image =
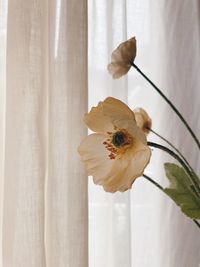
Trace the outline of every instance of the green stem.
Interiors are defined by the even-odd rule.
[[[147,143],[150,147],[154,147],[164,151],[166,152],[179,162],[183,167],[190,177],[191,177],[191,172],[189,168],[185,162],[179,157],[180,156],[168,148],[162,145],[152,142],[147,142]]]
[[[167,195],[165,192],[163,187],[151,178],[145,174],[143,174],[143,177],[154,185],[163,192]],[[195,219],[193,219],[193,222],[198,226],[196,227],[200,228],[200,223]]]
[[[196,172],[191,172],[190,168],[187,165],[179,156],[179,155],[174,152],[168,148],[162,145],[152,142],[147,142],[147,143],[150,147],[154,147],[164,151],[166,152],[179,162],[185,170],[188,175],[193,186],[193,187],[197,189],[197,192],[199,192],[200,190],[199,184],[198,183],[193,176],[194,173],[196,177],[197,177],[195,173]]]
[[[145,174],[143,174],[143,177],[149,181],[162,191],[165,193],[164,190],[164,188],[159,184],[151,178]]]
[[[195,219],[193,219],[194,223],[200,228],[200,223]]]
[[[151,128],[147,128],[149,131],[153,133],[157,136],[164,141],[175,150],[184,161],[188,166],[188,169],[189,167],[192,172],[194,172],[194,171],[190,164],[180,151],[169,141],[165,138],[152,129]]]
[[[200,150],[200,143],[198,139],[194,133],[191,128],[181,114],[171,101],[167,98],[161,90],[148,78],[133,62],[132,65],[146,80],[147,80],[161,96],[169,105],[174,111],[186,127],[190,133],[197,145]]]

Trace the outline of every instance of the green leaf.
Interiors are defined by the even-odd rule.
[[[169,179],[170,184],[169,188],[165,188],[164,191],[168,196],[174,200],[177,205],[181,208],[182,212],[192,219],[200,219],[200,194],[199,190],[200,182],[198,177],[193,172],[192,175],[193,181],[196,181],[195,186],[191,182],[190,178],[183,168],[182,168],[175,164],[169,163],[165,163],[164,165],[167,178]]]
[[[197,173],[191,172],[191,177],[192,175],[193,184],[196,186],[192,187],[193,191],[195,191],[195,193],[198,194],[196,195],[200,197],[200,180],[198,176],[195,174]]]

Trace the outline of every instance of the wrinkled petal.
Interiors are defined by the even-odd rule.
[[[97,132],[104,132],[111,131],[111,133],[114,129],[114,126],[120,121],[129,121],[130,124],[132,124],[136,125],[135,118],[133,111],[125,104],[121,101],[112,97],[107,97],[103,102],[99,102],[98,106],[97,107],[93,107],[89,113],[85,114],[84,119],[84,121],[86,124],[92,131]]]
[[[106,191],[112,192],[121,191],[121,192],[125,191],[131,187],[135,179],[143,174],[144,169],[149,162],[151,154],[151,150],[147,145],[147,141],[142,124],[147,120],[148,114],[142,109],[138,109],[133,112],[128,106],[121,101],[112,97],[108,97],[103,102],[99,102],[98,106],[91,109],[89,113],[85,115],[84,119],[89,128],[94,131],[98,132],[87,137],[82,141],[78,149],[80,155],[82,160],[85,164],[88,174],[93,176],[94,183],[102,185]],[[136,121],[134,113],[138,116]]]
[[[108,70],[109,72],[112,76],[115,79],[119,78],[124,75],[128,72],[130,68],[132,63],[133,63],[136,56],[136,41],[135,37],[134,37],[120,44],[113,52],[111,56],[111,62],[108,66]]]
[[[135,123],[135,118],[134,113],[126,104],[121,101],[117,99],[112,97],[109,97],[105,99],[103,103],[103,111],[106,116],[110,117],[112,121],[119,120],[125,119],[123,120],[133,120]]]
[[[123,120],[121,121],[116,121],[115,125],[119,128],[123,128],[127,130],[133,137],[134,135],[134,138],[138,140],[145,145],[147,144],[147,140],[145,135],[143,131],[134,123],[131,122],[133,121]]]
[[[105,191],[114,193],[114,192],[118,191],[123,192],[131,188],[133,183],[137,177],[141,177],[143,173],[145,168],[149,162],[150,160],[151,154],[151,150],[147,146],[145,147],[144,145],[143,149],[134,154],[131,160],[126,169],[123,169],[119,172],[115,172],[103,185]]]
[[[98,106],[96,107],[92,107],[92,108],[88,114],[87,112],[84,116],[84,121],[87,126],[93,131],[96,132],[105,133],[108,131],[114,131],[114,127],[108,115],[107,117],[103,112],[103,102],[99,102]]]
[[[107,136],[101,134],[97,134],[95,133],[88,136],[83,140],[78,148],[78,151],[81,157],[81,159],[84,163],[85,164],[88,175],[92,175],[95,184],[103,185],[105,183],[112,177],[114,173],[120,173],[127,168],[128,165],[131,160],[132,154],[132,152],[128,153],[125,153],[124,156],[119,159],[115,160],[110,160],[108,155],[109,153],[108,151],[103,144]]]
[[[131,64],[129,64],[125,65],[117,62],[113,62],[108,65],[108,70],[111,75],[112,75],[113,79],[117,79],[124,75],[128,72],[131,67]]]
[[[136,41],[135,37],[134,37],[120,44],[113,52],[111,56],[112,61],[115,62],[120,62],[125,64],[129,64],[133,62],[136,56]]]
[[[106,150],[104,145],[103,144],[106,138],[106,136],[102,134],[97,134],[95,133],[88,136],[84,139],[83,140],[78,148],[78,151],[81,157],[81,159],[84,163],[85,164],[88,175],[92,175],[94,178],[95,183],[100,184],[102,183],[104,179],[110,171],[112,169],[113,161],[110,160],[108,156],[109,152]]]
[[[148,128],[149,129],[151,128],[152,122],[151,118],[150,118],[145,110],[141,108],[137,108],[132,111],[134,112],[137,126],[147,135],[149,132]]]
[[[99,179],[97,180],[96,176],[93,176],[93,179],[95,184],[99,184],[104,186],[111,178],[111,177],[122,174],[127,168],[131,159],[127,157],[122,157],[122,158],[114,160],[107,159],[110,161],[112,165],[109,171],[104,177],[102,175],[101,179]]]

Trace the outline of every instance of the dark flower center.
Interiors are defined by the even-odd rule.
[[[126,129],[120,129],[114,133],[112,132],[107,132],[108,135],[106,140],[103,143],[104,147],[111,153],[108,155],[111,160],[122,157],[123,154],[126,153],[127,149],[131,147],[133,144],[133,137],[132,135],[128,133]],[[117,127],[115,127],[115,130],[117,130]]]
[[[116,132],[113,136],[112,139],[112,143],[117,147],[123,146],[125,142],[126,138],[124,133],[119,131],[120,132]]]

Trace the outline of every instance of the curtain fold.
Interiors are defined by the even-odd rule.
[[[110,56],[114,45],[118,44],[123,40],[127,40],[127,19],[126,15],[127,9],[127,1],[122,0],[118,1],[89,1],[88,12],[89,22],[88,20],[89,30],[89,83],[89,108],[96,106],[98,102],[111,95],[126,102],[128,101],[127,76],[114,82],[107,71],[107,65],[110,60]],[[89,261],[89,266],[96,267],[108,266],[111,267],[125,266],[127,267],[131,266],[131,240],[130,217],[130,192],[111,194],[104,192],[102,188],[94,185],[91,177],[89,177],[89,218],[90,222],[89,227],[89,250],[90,254]]]
[[[47,67],[47,19],[46,15],[47,5],[47,1],[14,1],[8,1],[7,42],[6,65],[6,110],[5,157],[4,182],[3,230],[3,265],[8,266],[45,266],[44,227],[44,199],[46,156],[46,142],[45,140],[47,135],[45,127],[46,113],[47,85],[46,69]]]
[[[163,2],[160,8],[163,15],[163,25],[165,45],[163,45],[165,56],[163,60],[164,68],[164,74],[163,81],[166,85],[168,95],[173,101],[187,120],[197,136],[200,140],[200,121],[199,116],[200,94],[199,88],[200,86],[200,36],[200,26],[199,22],[200,18],[199,0],[187,1],[183,1],[179,4],[174,5],[174,1],[170,0],[167,4]],[[160,218],[165,219],[166,225],[164,229],[160,226],[160,230],[161,234],[159,240],[167,240],[163,245],[162,253],[160,259],[160,264],[162,264],[167,251],[168,256],[164,266],[200,266],[200,239],[199,230],[193,222],[180,212],[178,208],[174,205],[168,205],[165,210],[167,199],[162,199],[160,213]],[[182,151],[198,174],[200,175],[200,156],[199,151],[195,143],[178,118],[168,111],[166,120],[163,124],[163,129],[176,146]],[[169,122],[173,124],[169,128]]]
[[[6,72],[5,68],[6,64],[6,39],[7,11],[7,1],[1,0],[0,1],[0,149],[0,202],[0,267],[2,267],[2,235],[3,213],[3,200],[4,170],[4,158],[5,138],[5,112],[6,80]]]
[[[131,108],[143,107],[153,119],[153,129],[170,140],[185,153],[193,166],[199,173],[199,154],[194,143],[176,116],[152,88],[134,69],[130,70],[127,76],[117,80],[112,80],[108,73],[106,68],[113,50],[123,41],[133,36],[137,38],[137,54],[135,62],[164,92],[176,105],[192,127],[198,136],[199,126],[200,121],[198,117],[199,111],[199,49],[200,36],[199,25],[199,0],[186,1],[175,1],[171,0],[151,1],[147,0],[105,1],[89,1],[89,106],[96,105],[98,101],[108,96],[115,96],[128,103]],[[124,194],[117,193],[113,195],[102,191],[102,187],[94,186],[90,178],[89,191],[89,215],[90,266],[95,267],[119,267],[123,266],[130,267],[178,267],[199,266],[200,260],[199,255],[200,243],[199,230],[191,219],[186,217],[172,201],[150,183],[142,178],[138,178],[134,183],[132,190]],[[161,164],[171,160],[168,156],[154,149],[151,162],[145,172],[165,187],[168,183]],[[161,143],[161,141],[150,133],[149,140]]]
[[[1,113],[1,125],[5,125],[5,157],[2,153],[4,162],[2,171],[3,201],[3,242],[3,267],[44,267],[57,266],[84,267],[88,266],[87,237],[87,178],[83,167],[78,156],[77,147],[87,132],[82,122],[82,116],[87,110],[87,1],[76,2],[69,0],[64,1],[14,0],[8,0],[8,6],[7,27],[3,28],[7,31],[6,60],[6,87],[1,89],[2,96],[6,92],[5,114]]]
[[[85,0],[81,1],[67,0],[0,0],[0,176],[0,267],[123,267],[189,267],[197,267],[200,263],[200,240],[198,228],[165,196],[150,184],[141,178],[135,182],[131,191],[113,194],[105,193],[100,186],[95,186],[89,176],[89,200],[87,185],[88,179],[77,153],[77,147],[87,132],[82,120],[83,115],[89,108],[108,96],[114,96],[129,104],[133,108],[140,105],[147,110],[153,120],[153,128],[174,142],[188,157],[195,169],[199,172],[199,154],[193,142],[177,118],[143,79],[132,69],[127,76],[117,80],[112,79],[106,70],[112,50],[121,42],[136,34],[138,47],[136,63],[169,96],[188,120],[197,135],[200,129],[199,110],[199,93],[200,77],[199,73],[200,39],[200,12],[198,0],[169,1],[129,0]],[[163,185],[168,184],[160,164],[171,159],[154,149],[151,163],[145,172]],[[150,140],[161,142],[156,137],[149,135]],[[88,259],[88,222],[89,224],[89,262]],[[88,14],[89,29],[87,29],[87,10]],[[89,223],[88,220],[88,202],[89,204]],[[87,45],[89,52],[87,56]]]
[[[83,114],[87,111],[87,5],[87,1],[58,1],[52,0],[50,11],[50,30],[49,77],[49,113],[48,170],[47,195],[47,218],[46,222],[47,228],[47,267],[55,267],[53,266],[63,267],[67,266],[74,267],[84,267],[88,266],[88,261],[87,226],[88,222],[87,205],[87,178],[83,167],[78,156],[77,148],[82,138],[88,133],[82,121]]]

